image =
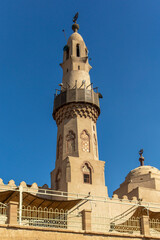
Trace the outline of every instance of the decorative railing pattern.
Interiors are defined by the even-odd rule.
[[[92,230],[94,231],[111,232],[118,232],[129,233],[133,234],[134,233],[139,233],[140,235],[140,220],[139,218],[135,218],[133,217],[129,219],[122,217],[118,219],[106,218],[108,217],[102,216],[92,215]]]
[[[79,231],[84,230],[84,217],[83,213],[78,211],[78,208],[73,212],[70,210],[48,208],[46,207],[44,208],[40,207],[38,208],[34,206],[22,206],[21,223],[19,220],[19,216],[20,209],[17,209],[17,217],[18,223],[24,226],[47,227],[51,228],[55,228],[75,230]],[[90,222],[92,231],[109,233],[111,232],[135,234],[143,234],[141,225],[143,221],[141,221],[142,219],[138,217],[133,217],[128,218],[124,215],[120,215],[114,218],[109,218],[105,216],[96,215],[91,212],[91,218]],[[148,225],[150,232],[151,236],[154,235],[160,236],[160,219],[155,219],[151,218],[153,219],[149,219],[149,225]],[[8,215],[8,206],[0,202],[0,224],[6,224]]]
[[[133,217],[127,220],[123,219],[124,222],[119,224],[116,224],[116,222],[112,221],[111,225],[115,227],[112,228],[116,231],[121,232],[133,233],[137,232],[135,233],[140,233],[140,219],[138,216],[137,218]]]
[[[7,205],[6,204],[0,203],[0,224],[5,224],[7,221]]]
[[[150,234],[153,235],[160,235],[160,219],[153,219],[153,218],[149,220]]]
[[[66,229],[71,228],[82,229],[81,218],[81,214],[75,214],[69,213],[69,211],[68,210],[47,208],[48,207],[43,208],[39,207],[40,208],[28,206],[27,207],[23,206],[22,211],[22,225],[31,226],[47,227],[58,228]]]

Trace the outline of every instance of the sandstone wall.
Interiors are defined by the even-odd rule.
[[[87,232],[85,231],[77,232],[66,230],[57,230],[48,228],[34,227],[28,227],[12,225],[0,225],[0,240],[29,240],[27,239],[34,240],[92,240],[90,239],[99,240],[129,240],[127,239],[134,240],[160,239],[160,238],[159,238],[148,236],[127,234],[119,233],[110,233],[104,234],[106,233]]]

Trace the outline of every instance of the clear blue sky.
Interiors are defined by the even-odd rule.
[[[104,97],[101,101],[101,114],[97,124],[100,159],[106,161],[106,183],[108,187],[110,196],[123,180],[130,170],[139,166],[138,155],[139,148],[144,148],[145,164],[160,168],[160,0],[84,0],[78,1],[34,0],[0,0],[0,7],[0,165],[0,176],[6,184],[11,178],[18,184],[23,180],[30,184],[37,181],[38,185],[50,184],[50,172],[54,168],[56,152],[56,141],[57,127],[52,118],[53,101],[55,89],[62,79],[62,71],[58,64],[62,62],[63,47],[66,43],[61,29],[66,29],[67,39],[72,32],[71,28],[73,15],[79,10],[79,17],[80,33],[83,37],[89,50],[89,55],[92,59],[90,63],[93,68],[90,73],[92,82],[97,86]]]

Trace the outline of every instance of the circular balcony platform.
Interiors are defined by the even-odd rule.
[[[60,93],[60,94],[56,96],[54,100],[53,117],[58,109],[65,105],[69,104],[70,103],[88,103],[94,106],[98,111],[100,114],[99,96],[100,95],[92,90],[82,89],[69,89],[65,91]]]

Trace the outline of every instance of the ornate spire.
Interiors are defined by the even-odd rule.
[[[75,33],[76,32],[79,30],[79,26],[76,22],[78,18],[79,13],[77,12],[73,18],[74,25],[73,23],[72,28],[72,29]]]
[[[139,152],[140,158],[139,157],[140,165],[140,166],[144,166],[144,157],[142,156],[143,152],[143,150],[142,148]]]

